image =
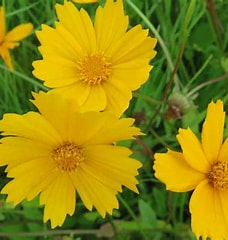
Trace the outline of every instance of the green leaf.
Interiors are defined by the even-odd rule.
[[[142,221],[148,225],[149,226],[155,228],[157,227],[157,220],[156,215],[154,211],[150,205],[143,200],[141,199],[139,199],[138,203],[139,207],[140,215],[142,219]]]

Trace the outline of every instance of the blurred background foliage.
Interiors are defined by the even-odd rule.
[[[228,23],[228,1],[218,0],[124,0],[125,11],[129,16],[130,23],[129,28],[138,24],[149,29],[149,34],[159,40],[156,47],[157,55],[151,63],[154,67],[147,82],[140,89],[134,93],[129,107],[124,114],[125,117],[134,117],[136,126],[140,127],[146,135],[135,141],[121,143],[133,149],[133,156],[143,162],[143,166],[138,177],[140,196],[125,189],[118,197],[120,204],[120,209],[114,210],[113,215],[102,219],[96,211],[88,212],[79,201],[75,214],[71,217],[67,217],[63,227],[51,230],[49,223],[42,224],[43,207],[39,205],[39,199],[37,198],[30,202],[25,201],[15,208],[10,204],[5,202],[5,195],[0,195],[0,240],[17,240],[28,239],[35,240],[44,239],[53,240],[108,239],[144,239],[161,240],[165,239],[186,240],[195,239],[190,229],[190,216],[188,208],[188,204],[190,193],[174,193],[166,191],[164,185],[154,178],[152,169],[154,152],[165,152],[167,148],[179,150],[175,135],[180,127],[184,128],[189,126],[195,133],[199,135],[207,106],[210,101],[220,99],[224,101],[225,109],[228,110]],[[42,23],[53,26],[56,19],[54,6],[56,2],[60,3],[64,1],[40,0],[33,1],[25,0],[1,0],[0,5],[5,5],[7,29],[9,30],[21,23],[32,22],[35,28],[31,35],[22,41],[20,46],[11,52],[15,71],[11,72],[0,58],[0,116],[8,112],[23,113],[35,109],[29,101],[32,97],[31,91],[47,90],[38,79],[32,76],[32,61],[42,58],[38,50],[39,43],[34,32],[40,28]],[[75,4],[79,7],[84,7],[93,17],[98,4],[83,5]],[[0,188],[7,182],[4,172],[4,168],[1,168],[0,179]],[[100,5],[106,1],[101,0]],[[227,127],[225,131],[227,137]]]

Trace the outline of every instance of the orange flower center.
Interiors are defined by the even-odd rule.
[[[83,82],[88,84],[91,85],[95,85],[103,83],[101,82],[108,79],[112,70],[110,68],[111,64],[107,59],[105,56],[101,55],[97,54],[99,55],[92,55],[84,57],[80,64],[81,65],[80,74],[80,78]]]
[[[77,170],[78,167],[83,160],[84,162],[84,158],[82,154],[81,150],[78,146],[73,143],[67,142],[65,142],[65,143],[52,150],[52,157],[54,161],[55,161],[58,168],[64,171],[66,171],[68,172]]]
[[[220,190],[224,190],[228,189],[228,162],[221,161],[217,161],[211,168],[211,169],[208,174],[208,180],[210,185],[216,189]]]

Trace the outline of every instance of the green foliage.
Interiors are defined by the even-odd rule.
[[[50,229],[49,223],[43,224],[43,208],[39,205],[38,198],[30,202],[24,202],[15,208],[10,204],[4,202],[5,196],[1,196],[0,203],[0,240],[16,240],[29,239],[34,240],[45,239],[50,240],[109,239],[151,239],[156,240],[195,239],[190,229],[190,214],[188,208],[189,194],[167,192],[164,185],[154,178],[152,171],[153,157],[153,152],[165,152],[167,147],[178,150],[175,136],[179,128],[191,127],[195,133],[199,135],[207,104],[213,100],[220,99],[224,101],[225,109],[228,110],[228,84],[228,24],[228,1],[214,1],[218,19],[214,19],[206,7],[206,1],[162,0],[124,0],[126,12],[129,16],[131,26],[138,24],[150,29],[150,34],[158,39],[158,43],[156,47],[157,55],[151,63],[154,67],[147,82],[135,93],[129,108],[124,115],[130,117],[135,117],[137,126],[146,134],[134,143],[123,143],[132,148],[134,157],[141,160],[144,165],[138,177],[140,196],[124,190],[120,202],[120,209],[114,211],[113,216],[102,219],[97,212],[88,212],[79,201],[75,215],[67,219],[62,227],[54,230]],[[62,1],[39,0],[35,1],[23,0],[1,0],[0,5],[6,6],[7,30],[21,23],[33,22],[35,29],[30,36],[22,41],[20,46],[11,52],[15,71],[11,73],[0,58],[0,116],[7,112],[24,113],[35,108],[30,104],[31,91],[37,91],[46,89],[39,80],[32,75],[32,61],[41,58],[37,48],[39,44],[34,32],[40,28],[41,24],[46,24],[53,26],[56,19],[54,8],[56,2],[62,3]],[[173,103],[170,99],[173,93],[183,97],[176,99],[178,109],[174,109]],[[97,4],[83,6],[94,15]],[[3,169],[1,169],[1,187],[6,181]],[[181,105],[183,101],[187,101],[187,107],[183,109]],[[219,26],[214,24],[219,20]],[[224,132],[228,134],[227,127]]]

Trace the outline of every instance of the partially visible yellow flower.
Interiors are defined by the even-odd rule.
[[[131,127],[134,120],[131,118],[119,119],[110,113],[106,112],[92,112],[80,113],[74,101],[65,98],[61,95],[51,91],[47,93],[34,94],[35,100],[32,101],[38,109],[40,113],[34,112],[29,112],[23,115],[9,113],[4,115],[3,119],[0,122],[0,130],[5,137],[1,139],[0,150],[0,166],[8,165],[6,169],[8,178],[14,178],[3,188],[2,193],[8,194],[7,201],[13,201],[15,205],[26,199],[31,200],[40,193],[40,204],[45,204],[44,213],[44,223],[50,218],[52,228],[62,225],[67,214],[71,215],[74,213],[76,205],[76,191],[79,195],[87,209],[92,210],[93,205],[103,217],[108,213],[112,213],[113,208],[118,208],[117,193],[122,191],[122,185],[125,186],[135,192],[138,192],[136,185],[138,182],[135,177],[138,173],[137,169],[141,167],[141,163],[134,159],[128,157],[132,153],[128,148],[114,145],[118,141],[135,138],[133,136],[141,134],[138,128]]]
[[[30,23],[25,24],[21,24],[11,30],[12,31],[6,32],[5,19],[4,8],[0,6],[0,56],[2,57],[9,69],[13,70],[13,66],[12,64],[10,55],[9,50],[19,46],[19,41],[23,39],[28,36],[33,29],[33,25]]]
[[[94,3],[100,1],[98,0],[72,0],[73,2],[78,3],[86,4],[89,3]]]
[[[60,92],[69,96],[76,98],[80,105],[83,105],[84,110],[109,110],[119,116],[126,110],[132,97],[132,91],[137,89],[149,78],[149,73],[152,68],[148,62],[157,54],[154,50],[156,43],[156,39],[148,36],[148,30],[143,30],[140,24],[127,31],[129,21],[127,16],[124,15],[123,0],[107,0],[104,7],[98,6],[93,24],[88,14],[84,9],[78,10],[72,2],[65,1],[63,5],[56,4],[56,10],[59,21],[55,23],[56,28],[52,28],[46,25],[42,25],[42,30],[37,32],[37,36],[41,44],[39,49],[44,59],[33,62],[34,69],[33,74],[38,78],[43,80],[46,87],[55,88]]]
[[[225,116],[223,109],[223,102],[219,100],[215,103],[211,102],[208,106],[207,115],[202,130],[201,143],[190,129],[180,129],[177,137],[182,149],[182,153],[170,150],[166,153],[159,153],[155,154],[155,161],[154,168],[156,177],[166,184],[168,190],[179,192],[194,190],[190,200],[190,210],[192,218],[192,229],[198,238],[206,240],[208,236],[211,240],[220,240],[228,239],[228,189],[228,137],[223,143],[223,132]]]

